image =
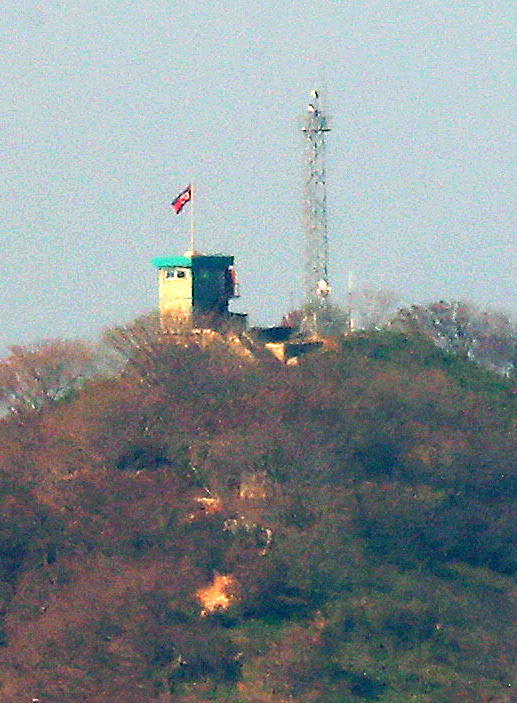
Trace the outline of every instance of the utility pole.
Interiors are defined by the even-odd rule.
[[[305,179],[304,202],[305,258],[305,297],[302,324],[303,331],[314,336],[321,332],[322,323],[328,313],[330,290],[328,271],[329,247],[328,241],[325,154],[325,136],[330,130],[327,118],[320,104],[320,96],[318,90],[311,90],[310,100],[303,115],[302,130],[305,136]]]

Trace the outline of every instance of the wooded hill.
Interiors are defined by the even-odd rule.
[[[78,703],[220,702],[231,703],[454,703],[509,703],[517,700],[515,675],[517,539],[517,400],[513,383],[458,356],[443,352],[418,333],[381,331],[336,338],[324,351],[304,356],[297,368],[247,355],[222,336],[176,344],[142,321],[107,336],[124,361],[117,375],[95,376],[84,348],[70,348],[56,360],[51,350],[19,350],[4,368],[4,399],[11,411],[0,423],[0,577],[1,581],[0,700],[4,703]]]

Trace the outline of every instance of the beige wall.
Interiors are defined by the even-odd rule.
[[[184,268],[185,274],[185,278],[167,278],[168,269],[159,269],[159,291],[160,313],[162,316],[171,315],[190,315],[192,308],[192,273],[191,269]]]

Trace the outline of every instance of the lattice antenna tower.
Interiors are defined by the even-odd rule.
[[[310,93],[310,99],[302,119],[302,130],[305,136],[305,181],[304,204],[305,254],[305,302],[303,320],[303,326],[306,332],[316,334],[321,330],[321,326],[329,305],[330,287],[328,273],[329,247],[327,223],[327,199],[326,186],[325,143],[326,135],[330,130],[328,119],[322,106],[319,91],[313,89]]]

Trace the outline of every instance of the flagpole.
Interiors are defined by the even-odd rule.
[[[190,250],[194,253],[195,225],[195,216],[194,205],[195,199],[194,184],[195,183],[191,182],[191,207],[190,211],[191,215],[190,220]]]

